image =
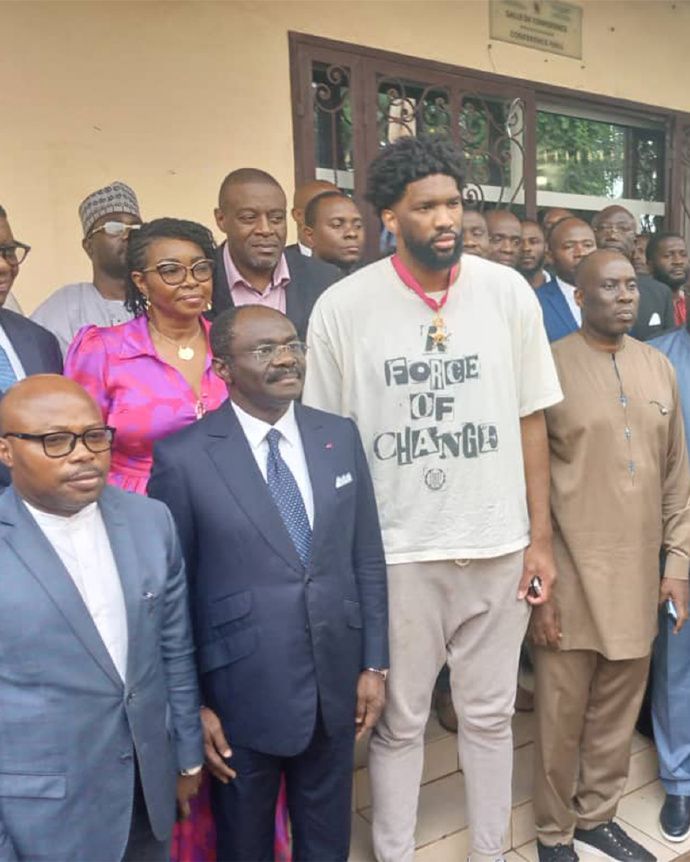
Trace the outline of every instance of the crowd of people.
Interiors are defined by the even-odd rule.
[[[686,628],[690,555],[690,328],[685,303],[690,267],[684,239],[674,232],[637,235],[635,217],[620,205],[609,205],[590,220],[554,207],[533,220],[463,200],[465,173],[461,151],[443,139],[405,137],[384,148],[368,168],[366,197],[380,220],[382,255],[366,262],[363,216],[351,197],[329,182],[313,180],[295,189],[292,210],[298,242],[287,246],[288,200],[276,178],[257,168],[234,169],[222,182],[214,215],[221,245],[206,226],[173,216],[144,221],[135,191],[118,181],[89,195],[78,208],[93,280],[61,286],[27,318],[6,303],[30,246],[14,238],[5,208],[0,213],[0,862],[269,862],[345,862],[349,855],[354,742],[368,738],[373,850],[378,862],[412,862],[426,725],[434,701],[443,724],[457,733],[468,810],[471,862],[501,861],[511,806],[512,729],[521,659],[534,669],[535,742],[534,809],[540,862],[575,862],[581,849],[628,862],[655,860],[614,818],[628,775],[631,740],[651,671],[652,716],[665,798],[658,825],[670,842],[690,836],[690,627]]]

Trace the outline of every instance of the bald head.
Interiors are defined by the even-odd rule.
[[[29,425],[36,427],[44,425],[59,427],[69,421],[72,408],[77,402],[84,409],[90,410],[97,421],[101,419],[100,411],[90,395],[78,384],[69,378],[52,374],[31,375],[12,386],[0,400],[0,435],[10,430],[26,431]],[[45,429],[41,427],[37,433],[43,433]],[[22,428],[14,427],[19,424]]]
[[[634,268],[626,256],[614,250],[603,249],[594,251],[581,260],[576,269],[575,278],[577,287],[575,297],[582,310],[582,330],[595,341],[614,346],[619,343],[622,336],[630,331],[636,319],[639,301],[639,295]]]
[[[308,205],[315,197],[326,192],[339,192],[338,186],[328,181],[320,180],[311,180],[296,187],[293,199],[293,207],[291,211],[291,215],[297,226],[298,236],[299,241],[305,244],[305,239],[303,233],[305,225],[305,212]]]
[[[224,179],[221,184],[219,192],[219,207],[223,208],[225,198],[230,190],[237,186],[249,184],[266,185],[276,187],[282,191],[281,187],[277,180],[271,175],[265,171],[255,168],[240,168],[229,173]]]
[[[0,401],[0,461],[11,470],[13,484],[19,495],[36,508],[57,515],[70,516],[99,498],[106,481],[110,464],[110,443],[99,408],[83,388],[70,379],[55,375],[34,375],[12,386]],[[82,435],[93,432],[86,438]]]

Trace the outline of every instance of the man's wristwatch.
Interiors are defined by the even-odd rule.
[[[200,765],[187,769],[183,769],[178,771],[178,775],[184,777],[192,776],[196,775],[200,773],[203,767],[202,765]]]
[[[376,673],[382,677],[385,682],[389,673],[388,669],[384,669],[371,667],[364,668],[368,672]]]

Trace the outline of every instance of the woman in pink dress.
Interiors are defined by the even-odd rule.
[[[207,333],[211,327],[202,315],[209,306],[212,293],[215,247],[211,232],[200,224],[166,217],[146,224],[129,236],[127,255],[129,276],[127,304],[136,317],[127,323],[105,328],[87,326],[80,330],[68,350],[64,373],[77,381],[94,397],[107,424],[115,427],[109,483],[133,492],[145,494],[151,469],[154,443],[200,418],[207,411],[217,408],[227,397],[226,385],[213,373]],[[192,807],[192,816],[175,827],[171,855],[173,862],[213,862],[215,858],[215,837],[206,781]],[[284,802],[277,816],[276,859],[290,859]]]

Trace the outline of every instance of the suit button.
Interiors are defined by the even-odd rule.
[[[310,626],[308,624],[306,625],[305,626],[305,631],[308,635],[310,631]]]
[[[132,691],[127,694],[126,699],[126,703],[129,704],[135,699],[135,693],[136,692]]]
[[[313,578],[311,577],[307,577],[306,582],[307,585],[309,585],[313,582]]]
[[[119,759],[122,763],[126,763],[132,760],[133,758],[131,753],[124,753],[120,755]]]

